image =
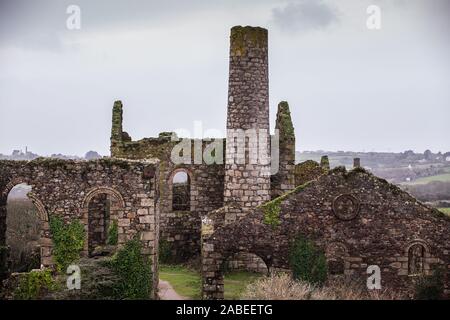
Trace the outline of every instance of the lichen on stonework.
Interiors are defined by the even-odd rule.
[[[291,115],[288,102],[287,101],[283,101],[279,103],[278,108],[276,122],[276,129],[280,129],[280,135],[284,136],[285,137],[294,137],[294,129],[291,117]]]
[[[273,227],[280,225],[280,216],[281,208],[280,206],[281,202],[281,198],[277,198],[273,200],[264,204],[262,207],[264,214],[264,223]]]
[[[240,26],[236,26],[231,29],[231,43],[230,48],[231,52],[238,56],[245,56],[249,45],[256,47],[260,47],[262,43],[263,44],[267,43],[267,30],[263,28],[257,27],[246,26],[244,27]]]

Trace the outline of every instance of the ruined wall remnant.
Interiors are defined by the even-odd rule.
[[[122,128],[122,122],[115,124],[113,119],[113,127],[111,138],[111,157],[138,160],[156,158],[160,160],[159,171],[159,183],[157,188],[160,196],[160,234],[162,239],[167,242],[172,258],[176,262],[183,262],[195,256],[200,254],[201,218],[211,211],[223,206],[224,165],[215,163],[209,164],[202,160],[198,163],[194,163],[194,153],[196,144],[201,146],[201,152],[205,151],[210,142],[197,140],[190,141],[191,151],[191,158],[188,163],[176,164],[171,159],[172,150],[181,140],[172,139],[173,133],[165,131],[155,138],[147,138],[137,141],[130,140],[126,141],[122,139],[119,144],[114,144],[115,138],[122,129],[118,130],[114,128]],[[184,170],[189,176],[190,188],[189,210],[173,210],[173,179],[176,173]],[[115,102],[113,109],[113,118],[122,121],[122,105]]]
[[[237,252],[253,253],[259,257],[273,270],[289,268],[289,249],[292,242],[299,234],[312,241],[326,252],[330,273],[334,275],[346,275],[365,285],[367,280],[367,266],[378,265],[381,270],[382,288],[409,295],[414,291],[414,283],[421,275],[429,275],[440,266],[446,270],[445,285],[446,292],[450,295],[450,218],[436,210],[429,208],[395,186],[382,179],[376,177],[359,167],[349,172],[340,166],[322,175],[317,179],[298,187],[292,192],[254,209],[243,218],[233,223],[216,227],[203,241],[203,299],[223,299],[223,276],[220,266],[227,257]],[[266,215],[276,213],[280,223],[271,225],[266,222]]]
[[[159,234],[159,203],[157,193],[159,170],[157,160],[134,161],[105,158],[99,160],[83,161],[38,158],[32,161],[16,161],[0,160],[0,247],[5,247],[6,218],[7,212],[6,201],[10,191],[16,184],[25,183],[32,186],[32,192],[29,196],[38,209],[42,229],[39,243],[41,248],[41,263],[48,268],[54,266],[52,237],[50,232],[49,221],[53,217],[61,217],[66,222],[77,219],[85,226],[86,234],[85,246],[82,255],[87,257],[90,243],[92,246],[104,244],[106,223],[110,223],[112,218],[118,221],[118,247],[122,246],[127,241],[138,235],[143,247],[143,253],[152,258],[154,275],[153,283],[156,289],[158,282],[158,259],[157,255]],[[98,209],[103,210],[102,201],[113,197],[111,215],[106,221]],[[148,176],[143,173],[149,170],[155,172],[155,176]],[[1,266],[6,263],[2,254]]]
[[[320,165],[323,170],[330,170],[330,166],[329,157],[326,155],[325,155],[321,157]]]
[[[279,157],[278,170],[276,174],[271,176],[271,197],[275,198],[291,190],[295,187],[295,177],[294,173],[295,159],[295,135],[288,103],[284,101],[279,103],[278,108],[275,129],[278,130],[278,153]],[[275,148],[272,144],[272,150]]]
[[[295,186],[299,186],[304,184],[319,177],[323,174],[327,172],[327,170],[323,169],[320,164],[312,160],[308,160],[301,163],[295,165],[294,173],[295,179]]]

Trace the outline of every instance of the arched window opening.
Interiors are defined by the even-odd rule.
[[[15,186],[11,189],[7,197],[6,218],[6,244],[9,248],[9,268],[11,272],[28,272],[34,269],[39,269],[41,264],[41,255],[39,242],[41,235],[41,231],[42,225],[38,210],[31,200],[26,196],[31,192],[32,187],[24,183]]]
[[[421,244],[417,243],[411,246],[408,251],[408,274],[411,275],[422,275],[424,272],[425,249],[425,247]]]
[[[173,211],[190,211],[190,179],[188,174],[184,171],[179,171],[173,176],[172,183],[172,207]]]
[[[118,227],[117,223],[118,215],[118,211],[120,208],[119,199],[108,193],[99,193],[90,200],[88,204],[88,252],[89,256],[94,256],[101,255],[105,246],[113,246],[117,245],[118,239]]]

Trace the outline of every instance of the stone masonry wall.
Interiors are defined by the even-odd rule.
[[[294,173],[295,165],[295,135],[288,103],[284,101],[279,103],[278,108],[275,129],[278,130],[278,146],[277,146],[279,158],[278,165],[278,172],[274,175],[271,176],[271,198],[275,198],[295,188],[295,177]]]
[[[157,191],[159,172],[157,160],[137,161],[130,161],[104,158],[100,160],[86,161],[62,160],[41,158],[31,161],[0,161],[0,247],[5,246],[6,216],[7,212],[6,203],[9,192],[17,184],[26,183],[32,187],[32,192],[29,196],[36,206],[42,221],[41,240],[41,262],[44,266],[53,267],[51,234],[49,226],[49,218],[56,216],[62,217],[66,222],[76,218],[81,221],[85,227],[87,237],[89,233],[89,205],[92,199],[104,194],[117,199],[118,241],[119,247],[138,234],[143,245],[143,253],[150,256],[153,262],[154,280],[155,289],[158,283],[158,260],[159,204]],[[86,241],[83,256],[87,255],[89,241]],[[7,264],[2,258],[1,265]]]
[[[116,158],[133,159],[137,160],[157,157],[160,161],[159,181],[158,190],[160,194],[160,235],[162,240],[167,241],[172,258],[174,262],[182,262],[200,254],[201,218],[211,211],[221,207],[223,203],[224,168],[222,164],[213,163],[208,165],[200,158],[200,164],[194,163],[196,151],[195,147],[199,145],[202,153],[212,142],[196,140],[190,141],[191,151],[191,156],[186,163],[178,164],[173,163],[171,156],[173,150],[181,141],[172,141],[172,132],[163,133],[157,138],[147,138],[137,141],[132,141],[131,138],[123,140],[117,132],[122,132],[122,125],[116,122],[122,119],[122,103],[116,102],[113,109],[113,126],[111,150],[111,155]],[[175,211],[172,207],[172,180],[175,174],[180,171],[184,171],[189,175],[190,187],[190,211]],[[223,147],[215,152],[223,152]]]
[[[289,268],[288,256],[291,243],[300,234],[309,239],[326,252],[330,271],[334,274],[341,273],[365,284],[367,279],[367,266],[376,264],[380,267],[382,288],[386,288],[406,294],[411,294],[414,283],[421,274],[427,275],[440,266],[446,270],[445,282],[447,293],[450,293],[449,271],[450,267],[450,218],[436,210],[429,208],[398,188],[360,168],[348,172],[343,168],[335,168],[317,179],[297,188],[292,192],[263,205],[236,222],[210,229],[203,239],[203,298],[208,299],[223,299],[223,277],[220,266],[231,254],[242,251],[257,254],[272,270]],[[414,247],[419,247],[423,255],[420,259],[414,256]],[[266,219],[268,214],[278,213],[278,218]]]

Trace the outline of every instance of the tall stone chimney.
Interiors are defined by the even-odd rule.
[[[268,62],[268,30],[258,27],[248,27],[236,26],[231,29],[230,44],[228,101],[227,116],[227,130],[224,199],[224,205],[233,204],[245,210],[270,200],[270,154],[269,111]]]

